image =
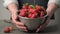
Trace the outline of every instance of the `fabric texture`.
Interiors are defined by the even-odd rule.
[[[8,8],[6,7],[11,3],[16,3],[18,6],[18,4],[17,0],[2,0],[5,2],[3,3],[4,7]],[[56,3],[56,5],[60,6],[60,2],[59,4],[60,0],[49,0],[48,4],[52,3]]]
[[[60,6],[60,0],[49,0],[48,4],[53,3],[55,3],[59,8]]]
[[[8,5],[12,3],[14,3],[18,5],[18,4],[17,0],[2,0],[4,1],[3,4],[3,5],[6,9]]]

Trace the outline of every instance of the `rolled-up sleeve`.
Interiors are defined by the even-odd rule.
[[[7,8],[8,5],[12,3],[16,3],[14,4],[18,5],[18,1],[16,0],[3,0],[4,2],[3,1],[3,6]]]
[[[53,3],[54,3],[58,6],[60,7],[60,0],[49,0],[48,4]]]

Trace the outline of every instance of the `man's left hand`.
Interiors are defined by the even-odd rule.
[[[42,24],[37,28],[36,32],[38,32],[44,29],[44,27],[45,29],[48,24],[50,20],[50,18],[47,18],[44,24]]]

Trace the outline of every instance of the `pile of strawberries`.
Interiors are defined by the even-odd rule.
[[[45,16],[47,13],[44,8],[38,5],[32,6],[34,5],[29,5],[27,2],[25,5],[24,3],[22,7],[19,11],[19,16],[31,18],[37,18]]]

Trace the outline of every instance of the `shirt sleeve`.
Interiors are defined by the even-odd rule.
[[[4,2],[3,1],[3,6],[7,8],[8,5],[12,3],[16,3],[14,4],[18,5],[18,1],[16,0],[3,0]]]
[[[48,4],[53,3],[54,3],[58,6],[60,7],[60,0],[49,0]]]

